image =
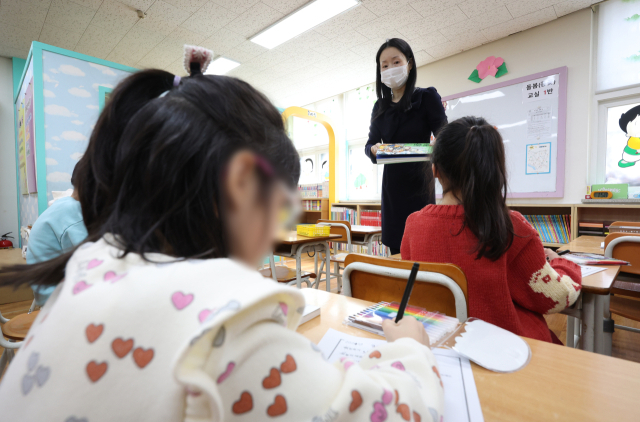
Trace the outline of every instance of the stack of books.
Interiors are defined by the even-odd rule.
[[[569,243],[571,239],[571,217],[568,215],[524,215],[528,222],[535,228],[543,242],[552,243]]]
[[[366,226],[381,227],[381,222],[382,218],[380,210],[367,210],[360,212],[360,225]]]
[[[322,209],[321,204],[322,206],[322,201],[320,200],[303,200],[302,202],[303,208],[304,210],[309,211],[321,211]]]
[[[425,161],[429,161],[432,150],[432,145],[425,143],[419,144],[408,143],[404,144],[382,144],[379,148],[376,154],[377,165]]]
[[[578,224],[578,235],[605,236],[609,234],[609,226],[613,221],[602,221],[584,220],[580,220]]]
[[[303,198],[328,198],[329,193],[329,189],[328,182],[322,182],[324,183],[305,184],[299,185],[298,189],[301,197]]]

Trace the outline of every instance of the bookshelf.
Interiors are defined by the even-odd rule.
[[[574,218],[573,217],[573,204],[530,204],[512,203],[508,205],[511,210],[516,211],[525,216],[550,216],[554,215],[569,216],[571,217],[571,233],[573,233]],[[555,242],[549,242],[543,241],[543,246],[550,248],[556,248],[560,247],[565,243]],[[570,240],[575,237],[572,234]]]
[[[329,198],[301,198],[303,209],[300,224],[315,224],[317,220],[330,218],[330,213]],[[318,202],[320,203],[320,209],[304,209],[307,208],[313,208],[314,203]]]

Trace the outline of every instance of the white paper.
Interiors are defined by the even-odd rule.
[[[443,420],[447,422],[480,422],[484,421],[471,366],[469,360],[460,356],[452,350],[440,349],[433,349],[438,365],[445,392],[445,408]],[[334,330],[330,328],[318,344],[323,354],[331,364],[343,357],[358,362],[374,348],[387,342],[383,340],[357,337]]]
[[[559,84],[558,75],[550,75],[542,78],[526,82],[522,84],[522,97],[523,103],[544,100],[556,97],[558,96]]]
[[[548,143],[532,144],[526,145],[526,175],[537,174],[543,174],[550,173],[551,142],[546,142]]]
[[[604,247],[605,242],[603,242],[605,241],[601,242],[600,247],[602,250]]]
[[[538,139],[551,136],[553,123],[552,118],[552,110],[550,106],[541,106],[528,110],[527,125],[527,139]]]
[[[589,266],[581,266],[582,277],[584,278],[585,277],[606,270],[606,268]]]

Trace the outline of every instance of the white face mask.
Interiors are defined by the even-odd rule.
[[[408,64],[403,66],[394,67],[381,72],[381,81],[387,86],[392,89],[396,89],[403,86],[406,82],[408,78]]]

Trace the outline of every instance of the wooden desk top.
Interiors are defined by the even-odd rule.
[[[573,252],[590,253],[604,255],[604,249],[600,247],[603,241],[604,243],[605,237],[603,236],[580,236],[569,243],[564,245],[557,250],[560,251],[568,249]]]
[[[352,234],[375,234],[383,232],[381,227],[370,226],[356,225],[351,225],[351,230]]]
[[[10,249],[0,249],[0,268],[6,265],[26,264],[26,260],[22,256],[22,250],[19,248],[12,248]]]
[[[492,372],[471,363],[485,421],[522,421],[561,420],[600,421],[604,420],[621,421],[640,421],[640,409],[637,405],[637,393],[640,389],[640,364],[632,362],[525,338],[532,350],[532,360],[523,370],[510,374],[501,374]],[[347,315],[360,311],[372,303],[313,289],[303,289],[307,302],[322,307],[321,315],[300,326],[297,331],[313,342],[318,343],[329,328],[361,337],[381,338],[373,334],[341,324]]]
[[[295,231],[291,231],[285,236],[277,240],[277,244],[282,244],[289,245],[311,243],[321,241],[328,241],[332,239],[340,238],[342,235],[335,234],[327,235],[329,236],[310,237],[298,235]]]

